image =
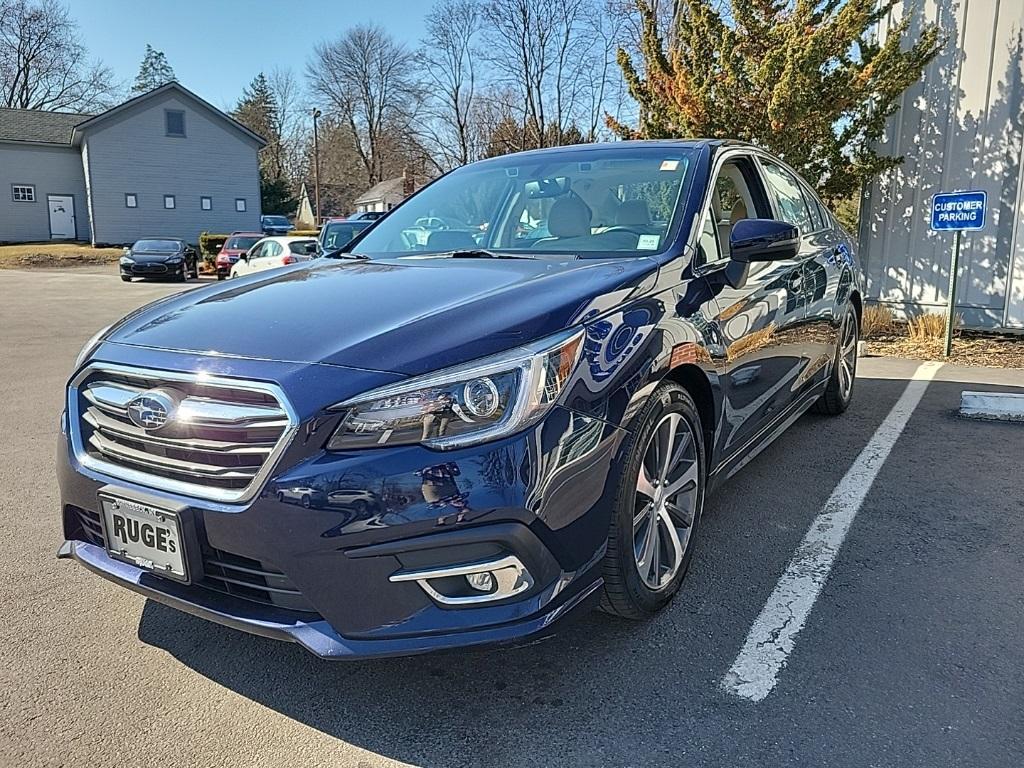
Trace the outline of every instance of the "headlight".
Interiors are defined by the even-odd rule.
[[[132,264],[133,260],[130,255],[126,254],[120,258],[120,263],[125,264]]]
[[[173,264],[180,264],[183,260],[183,256],[173,256],[168,258],[166,263]]]
[[[335,405],[329,410],[345,412],[345,416],[328,443],[328,449],[336,451],[418,444],[439,449],[451,449],[497,439],[516,432],[538,421],[557,400],[579,359],[583,345],[583,329],[575,330],[481,360],[378,389]]]
[[[108,325],[100,330],[89,339],[78,354],[74,364],[74,370],[76,370],[81,366],[97,347],[101,339],[113,325]]]

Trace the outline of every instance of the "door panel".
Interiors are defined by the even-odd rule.
[[[50,239],[75,239],[76,235],[74,200],[73,196],[57,195],[47,195],[49,213],[50,233]]]
[[[727,285],[720,269],[708,273],[720,309],[717,322],[726,352],[726,378],[722,454],[726,459],[749,442],[769,423],[782,413],[796,396],[807,361],[801,326],[804,316],[804,276],[802,259],[750,264],[745,282],[738,288]],[[737,220],[744,218],[779,218],[753,157],[742,155],[730,157],[714,181],[720,217],[730,212],[724,221],[719,218],[715,226],[723,256],[728,256],[728,243],[721,243]],[[733,182],[747,187],[730,193],[723,188],[722,175],[731,176]],[[703,231],[702,242],[713,243],[709,233]],[[728,173],[730,163],[740,172]]]

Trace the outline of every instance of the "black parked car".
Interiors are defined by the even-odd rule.
[[[120,260],[120,273],[122,281],[128,282],[134,277],[164,277],[183,282],[190,278],[198,279],[198,258],[196,249],[183,240],[172,238],[147,238],[136,241],[130,248],[126,248]]]
[[[862,288],[852,240],[805,182],[783,162],[755,146],[723,141],[653,141],[560,147],[498,157],[462,167],[434,181],[329,257],[276,268],[161,300],[105,329],[84,347],[69,384],[59,465],[65,556],[116,583],[186,612],[258,634],[293,641],[328,659],[348,659],[531,640],[573,613],[597,605],[632,620],[652,616],[677,593],[699,539],[706,495],[740,469],[807,410],[838,416],[854,397]],[[823,445],[835,439],[835,427],[816,419],[799,436]],[[743,523],[757,536],[758,519]]]

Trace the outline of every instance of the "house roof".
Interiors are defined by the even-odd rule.
[[[169,91],[174,91],[195,103],[201,109],[224,121],[232,127],[258,143],[261,147],[266,144],[266,140],[237,121],[176,82],[170,82],[133,98],[100,114],[79,114],[33,110],[0,108],[0,141],[17,141],[66,145],[79,143],[81,133],[98,125],[143,101]]]
[[[12,141],[59,144],[66,145],[70,144],[74,127],[90,119],[93,115],[39,110],[0,108],[0,141]]]
[[[395,197],[404,198],[404,178],[400,176],[395,178],[382,181],[372,187],[353,201],[357,205],[364,203]]]
[[[75,126],[72,142],[76,143],[80,132],[88,130],[143,101],[170,91],[174,91],[186,97],[213,115],[220,118],[237,130],[258,142],[261,148],[268,143],[264,138],[227,114],[210,104],[194,93],[175,81],[171,81],[126,101]]]

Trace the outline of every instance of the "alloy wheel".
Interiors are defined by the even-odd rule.
[[[852,313],[848,313],[844,319],[840,335],[839,364],[838,378],[840,396],[844,402],[850,397],[854,381],[857,357],[857,332],[856,319]]]
[[[673,580],[681,567],[690,538],[700,498],[700,471],[696,443],[690,422],[678,413],[668,413],[658,422],[652,434],[640,466],[635,497],[633,528],[633,544],[634,558],[640,577],[649,588],[658,590]]]

